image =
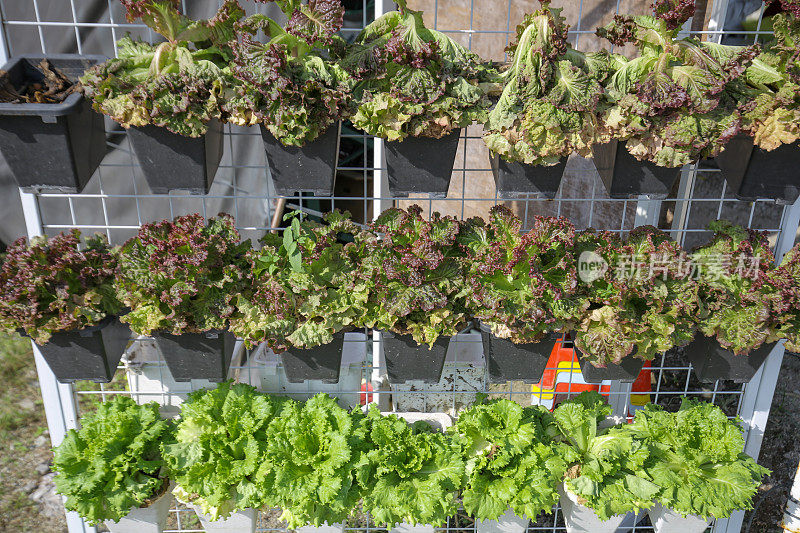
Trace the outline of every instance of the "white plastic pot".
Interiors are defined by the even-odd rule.
[[[665,507],[658,503],[647,511],[656,533],[704,533],[712,521],[696,515],[689,515],[684,517],[670,508]]]
[[[320,526],[305,526],[294,529],[296,533],[343,533],[345,528],[345,523],[335,523],[329,526],[326,521]]]
[[[399,523],[389,530],[389,533],[434,533],[435,529],[434,526],[427,524],[423,524],[411,525],[407,523]]]
[[[104,523],[111,533],[162,533],[166,526],[166,522],[174,499],[171,490],[171,486],[166,492],[148,507],[138,508],[134,508],[127,515],[116,522],[108,520]]]
[[[524,516],[521,517],[517,515],[510,509],[509,509],[496,520],[480,520],[476,521],[476,525],[477,533],[525,533],[527,529],[529,521],[528,517]]]
[[[577,496],[561,485],[559,488],[561,509],[564,517],[566,528],[568,533],[615,533],[621,525],[628,515],[615,515],[604,521],[599,518],[594,510],[578,502]]]
[[[209,533],[255,533],[257,518],[257,510],[250,508],[234,512],[226,518],[218,520],[212,520],[211,517],[202,512],[199,506],[194,505],[190,505],[197,515],[204,530]]]

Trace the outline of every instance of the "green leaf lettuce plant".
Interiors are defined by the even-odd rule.
[[[148,335],[157,330],[162,330],[176,335],[228,329],[230,317],[236,312],[234,300],[241,290],[242,281],[247,264],[244,256],[250,247],[250,242],[241,242],[232,217],[223,213],[207,222],[197,213],[142,226],[137,235],[126,242],[121,248],[116,282],[120,298],[132,311],[123,318],[136,333]]]
[[[405,0],[399,0],[399,10],[387,13],[372,22],[358,35],[343,64],[356,80],[354,93],[357,109],[351,120],[355,127],[373,135],[392,141],[398,141],[410,136],[440,138],[459,128],[465,127],[476,121],[482,122],[492,103],[488,94],[497,84],[497,73],[476,55],[443,33],[426,27],[421,12],[408,9]]]
[[[229,64],[232,54],[228,44],[234,37],[235,24],[245,13],[236,0],[226,0],[215,16],[208,20],[195,21],[180,13],[180,0],[122,0],[129,22],[140,20],[166,40],[154,45],[125,36],[117,43],[118,57],[89,69],[81,79],[95,110],[108,116],[125,127],[154,125],[186,137],[199,137],[205,134],[212,119],[224,119],[222,107],[227,96],[232,96],[236,82],[230,71]]]
[[[497,104],[488,115],[485,127],[484,140],[491,151],[509,160],[533,164],[551,165],[574,152],[589,157],[593,144],[609,140],[600,137],[603,133],[599,121],[599,109],[603,102],[603,88],[601,84],[613,69],[614,59],[606,52],[584,54],[572,48],[567,41],[567,27],[559,9],[550,7],[550,1],[541,1],[541,8],[525,17],[516,30],[516,41],[506,49],[512,64],[502,73],[503,89]]]
[[[627,428],[650,448],[652,466],[648,470],[654,481],[660,488],[656,497],[658,502],[683,516],[698,515],[708,519],[729,517],[733,511],[752,509],[752,498],[757,492],[763,476],[771,473],[744,452],[744,441],[740,420],[730,420],[716,405],[684,398],[679,412],[671,413],[650,403],[636,413],[634,422]]]
[[[577,496],[578,502],[592,509],[601,520],[607,520],[612,516],[651,507],[659,489],[646,469],[649,453],[647,446],[634,438],[629,431],[619,427],[601,428],[612,410],[599,393],[590,390],[562,403],[552,412],[563,441],[571,446],[569,453],[564,455],[569,465],[563,487]]]
[[[275,2],[289,19],[285,29],[271,18],[258,14],[245,19],[239,27],[237,39],[232,45],[234,56],[232,69],[236,77],[243,82],[241,97],[249,104],[232,113],[230,120],[236,124],[248,125],[260,122],[284,145],[301,146],[322,134],[333,124],[350,115],[353,78],[338,64],[345,49],[345,42],[336,34],[342,26],[344,8],[339,0],[311,0],[306,3],[296,0],[280,0]],[[257,39],[258,31],[263,31],[269,39],[264,44]]]
[[[35,237],[29,242],[24,238],[17,239],[7,250],[0,266],[0,330],[11,333],[20,330],[40,344],[46,344],[54,333],[76,331],[97,325],[106,318],[123,312],[123,306],[116,296],[114,286],[115,270],[117,263],[117,250],[109,246],[106,237],[100,234],[83,240],[78,229],[49,238],[45,236]]]
[[[365,430],[362,421],[364,416],[357,407],[352,414],[337,405],[336,400],[324,394],[319,394],[302,403],[288,401],[279,416],[270,423],[268,430],[269,436],[262,460],[263,475],[259,476],[258,483],[268,506],[281,508],[283,512],[280,519],[285,521],[288,528],[295,528],[309,524],[315,526],[345,522],[352,512],[361,497],[361,488],[356,482],[356,464],[365,448]]]
[[[519,516],[536,517],[542,512],[550,512],[558,499],[556,487],[563,478],[566,468],[563,448],[566,444],[553,442],[558,433],[553,417],[543,406],[523,407],[509,399],[498,399],[471,406],[460,414],[457,423],[451,430],[454,439],[461,443],[466,462],[466,482],[461,493],[465,511],[478,520],[495,520],[510,509]]]
[[[363,509],[371,515],[376,524],[392,527],[397,523],[442,525],[457,509],[456,491],[460,488],[464,474],[464,465],[459,445],[446,435],[433,430],[427,422],[419,421],[411,425],[392,414],[383,414],[373,404],[363,422],[366,432],[367,448],[359,460],[356,473],[358,482],[363,492]]]
[[[335,333],[361,326],[366,309],[371,281],[368,272],[361,267],[369,235],[351,221],[349,213],[335,211],[325,215],[322,224],[309,220],[301,220],[299,212],[289,213],[286,218],[292,221],[282,234],[268,233],[261,239],[261,249],[248,251],[243,289],[236,299],[237,314],[231,321],[231,331],[253,344],[266,341],[273,349],[282,350],[290,345],[305,348],[331,343]]]
[[[272,437],[268,429],[269,424],[279,415],[288,399],[261,394],[249,385],[223,382],[214,389],[194,391],[182,405],[181,418],[177,426],[176,442],[163,445],[164,459],[177,485],[174,491],[176,498],[184,503],[196,505],[214,520],[229,516],[232,512],[248,508],[258,508],[264,505],[264,494],[260,489],[262,481],[271,466],[264,459],[268,443]]]
[[[54,450],[53,469],[57,474],[54,480],[58,493],[66,497],[65,506],[67,510],[76,512],[93,525],[109,520],[118,521],[129,513],[131,509],[148,505],[167,491],[170,485],[160,446],[173,440],[173,423],[161,419],[156,402],[138,405],[129,396],[116,395],[99,405],[97,411],[85,417],[80,430],[69,430],[61,444]]]
[[[458,243],[464,250],[466,286],[470,314],[490,326],[494,335],[501,338],[508,338],[517,343],[540,342],[547,334],[569,332],[587,304],[585,298],[578,294],[578,279],[574,252],[575,227],[564,218],[535,216],[532,228],[526,233],[521,233],[522,221],[505,206],[492,207],[488,223],[478,216],[463,223],[458,238]]]

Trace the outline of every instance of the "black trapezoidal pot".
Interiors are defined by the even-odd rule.
[[[78,331],[60,332],[53,334],[49,342],[38,348],[59,382],[68,383],[84,380],[100,383],[106,383],[112,380],[131,335],[129,327],[121,323],[117,317],[107,317],[98,324]]]
[[[560,186],[566,164],[568,158],[562,158],[558,164],[549,166],[541,165],[532,165],[519,162],[508,161],[497,155],[490,152],[490,163],[499,197],[512,197],[534,193],[538,193],[548,198],[554,198]]]
[[[184,382],[194,379],[204,379],[214,382],[224,381],[227,377],[236,339],[231,332],[216,330],[202,333],[184,333],[180,336],[161,331],[153,332],[153,336],[160,351],[175,381]]]
[[[626,143],[613,140],[611,142],[593,147],[593,159],[597,170],[611,198],[627,198],[645,195],[655,199],[662,199],[668,196],[674,184],[680,175],[681,168],[660,167],[648,161],[639,161],[626,150]]]
[[[749,382],[764,362],[774,347],[776,343],[767,343],[745,355],[736,355],[731,351],[722,347],[716,338],[698,334],[695,338],[685,349],[686,356],[692,364],[695,375],[701,382],[712,383],[718,380],[728,380],[738,383],[745,383]]]
[[[105,156],[106,144],[103,116],[94,112],[90,104],[81,93],[73,93],[59,104],[19,103],[0,103],[0,149],[19,186],[25,190],[48,189],[72,193],[82,191]],[[65,54],[43,56],[35,55],[14,57],[3,66],[12,85],[19,90],[25,83],[41,81],[44,76],[36,67],[44,59],[75,83],[87,68],[105,60],[105,56],[84,56]]]
[[[136,155],[145,178],[153,194],[167,194],[173,190],[185,190],[192,194],[207,194],[215,178],[223,153],[223,125],[219,120],[214,119],[208,123],[208,131],[202,136],[196,138],[182,136],[160,127],[152,125],[140,127],[131,127],[128,131],[128,137]]]
[[[439,139],[427,137],[408,137],[401,141],[386,141],[386,158],[389,188],[393,197],[406,197],[410,194],[426,193],[436,197],[446,197],[449,187],[460,137],[460,129],[456,129],[449,134]]]
[[[480,327],[482,343],[488,369],[490,383],[505,383],[509,381],[523,381],[527,383],[536,383],[540,382],[555,343],[559,340],[562,334],[551,334],[540,342],[524,344],[515,344],[511,340],[499,338],[493,335],[489,326],[481,323]]]
[[[331,196],[334,191],[335,177],[339,151],[341,122],[337,122],[315,139],[300,147],[294,146],[286,146],[276,139],[262,123],[260,127],[268,162],[276,193],[281,196],[292,196],[296,193],[312,193],[316,196]]]
[[[755,146],[751,137],[746,135],[738,135],[729,141],[723,150],[715,159],[729,187],[737,198],[745,200],[754,200],[760,198],[774,199],[780,204],[792,204],[800,195],[800,178],[797,171],[800,166],[800,143],[784,144],[772,151],[767,151]]]
[[[381,330],[382,341],[387,368],[388,379],[391,384],[400,384],[415,380],[422,381],[426,383],[438,383],[441,378],[443,368],[450,340],[449,336],[438,338],[430,349],[427,345],[418,345],[411,335],[401,335]]]
[[[325,383],[335,383],[339,382],[344,336],[344,331],[334,335],[331,343],[306,349],[293,347],[281,354],[283,364],[289,383],[301,383],[307,380],[321,380]]]
[[[606,380],[613,380],[625,382],[631,382],[635,381],[641,371],[644,364],[644,360],[635,357],[636,348],[631,354],[626,356],[618,363],[610,363],[603,367],[595,366],[584,357],[579,349],[575,345],[574,352],[579,362],[584,380],[588,383],[600,383]],[[572,338],[576,339],[576,333],[572,332]]]

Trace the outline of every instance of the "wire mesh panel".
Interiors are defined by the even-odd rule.
[[[335,208],[350,210],[355,221],[368,224],[383,208],[419,204],[428,215],[436,211],[462,218],[485,216],[493,205],[506,204],[520,216],[527,230],[537,215],[567,216],[578,229],[593,227],[624,234],[637,226],[651,224],[667,231],[687,249],[708,240],[707,222],[721,218],[755,229],[768,231],[779,258],[794,243],[800,209],[766,200],[740,202],[729,192],[719,170],[702,166],[685,167],[678,185],[665,200],[609,198],[592,161],[574,156],[568,162],[558,195],[553,199],[536,197],[502,198],[497,195],[480,126],[463,128],[447,198],[416,197],[399,199],[389,197],[382,142],[343,125],[335,193],[329,199],[310,196],[280,198],[274,193],[260,133],[254,128],[226,126],[224,156],[210,192],[205,196],[151,194],[123,128],[106,120],[107,155],[91,182],[81,194],[43,192],[22,195],[29,234],[54,233],[71,228],[104,232],[112,243],[120,243],[134,235],[141,224],[196,212],[208,218],[222,211],[232,214],[243,237],[257,239],[266,232],[281,229],[282,214],[297,208],[312,218]],[[267,391],[302,398],[321,391],[336,395],[348,407],[376,401],[383,410],[457,413],[481,393],[549,407],[583,390],[595,389],[606,395],[618,414],[629,416],[648,400],[676,410],[683,396],[696,396],[719,406],[730,416],[740,415],[745,421],[748,453],[757,456],[783,351],[779,345],[749,385],[720,381],[710,384],[698,382],[680,348],[657,357],[634,384],[611,382],[593,385],[583,382],[567,336],[552,347],[559,364],[552,368],[549,382],[489,384],[479,331],[467,329],[452,340],[440,383],[411,382],[401,386],[387,384],[381,337],[371,330],[346,334],[341,377],[337,386],[312,381],[301,384],[288,383],[279,357],[263,347],[249,350],[238,344],[230,377]],[[114,55],[116,40],[128,33],[152,41],[157,37],[144,26],[125,22],[123,9],[117,0],[0,0],[6,54],[69,52]],[[175,414],[189,392],[215,385],[201,380],[176,383],[150,338],[137,338],[129,348],[121,370],[110,384],[58,385],[39,355],[37,360],[52,435],[56,445],[67,428],[76,427],[79,414],[112,394],[129,394],[139,401],[159,401],[167,414]],[[425,11],[425,21],[488,59],[504,61],[505,50],[524,14],[539,7],[534,0],[416,0],[411,7]],[[593,31],[617,13],[646,13],[649,2],[582,0],[553,3],[564,8],[573,44],[587,51],[603,46]],[[715,40],[755,40],[761,31],[725,31],[725,21],[735,2],[716,0],[703,21],[691,20],[686,29]],[[393,8],[381,0],[353,0],[346,3],[344,38],[352,39],[375,15]],[[202,531],[193,512],[179,505],[172,513],[169,532]],[[565,531],[562,517],[556,508],[553,513],[532,518],[529,531]],[[217,1],[184,1],[184,10],[194,18],[213,16]],[[259,513],[259,531],[283,531],[278,510]],[[475,530],[474,521],[462,513],[451,518],[443,531]],[[382,530],[360,513],[347,529],[370,531]],[[740,531],[741,515],[712,526],[714,532]],[[70,516],[70,532],[91,531],[78,518]],[[652,531],[647,518],[625,531]],[[275,7],[242,2],[250,13]]]

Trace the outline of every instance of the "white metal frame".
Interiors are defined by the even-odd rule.
[[[46,231],[51,233],[78,226],[85,231],[102,230],[110,236],[117,230],[133,230],[146,221],[139,208],[142,204],[166,199],[139,192],[126,196],[101,188],[100,194],[80,195],[46,193],[36,194],[20,193],[28,236],[39,235]],[[736,410],[745,422],[747,452],[757,458],[783,353],[783,347],[778,345],[749,386],[736,388],[717,382],[712,389],[690,386],[692,372],[688,366],[669,366],[666,357],[654,362],[655,385],[650,396],[653,401],[663,401],[685,394],[708,394],[714,402],[733,398],[739,400]],[[622,233],[638,225],[658,223],[663,203],[643,198],[631,200],[607,200],[596,187],[589,196],[582,198],[560,198],[554,201],[532,198],[516,199],[524,204],[524,219],[527,227],[529,216],[548,208],[553,214],[588,213],[588,226],[597,223],[595,216],[602,206],[621,206],[619,225],[604,228]],[[58,383],[34,343],[34,350],[47,419],[53,444],[57,446],[68,429],[79,426],[77,394],[105,396],[118,393],[101,386],[98,390],[76,392],[75,387]],[[695,194],[699,175],[711,175],[692,166],[685,169],[682,175],[677,197],[664,200],[675,204],[671,230],[674,237],[682,241],[690,234],[704,230],[689,227],[694,210],[716,210],[718,216],[724,216],[725,207],[738,202],[728,197],[724,184],[717,197],[701,198]],[[0,59],[7,58],[6,26],[13,25],[38,31],[42,49],[46,49],[45,27],[74,27],[79,52],[82,48],[79,27],[108,28],[115,41],[119,36],[118,31],[133,26],[117,22],[78,21],[74,1],[69,0],[73,22],[51,22],[42,19],[37,0],[31,0],[35,8],[35,20],[19,21],[2,20],[0,27]],[[372,150],[373,164],[368,166],[365,152],[364,166],[347,169],[364,172],[364,207],[372,200],[372,211],[364,216],[372,219],[393,202],[388,193],[382,141],[375,139]],[[779,258],[793,245],[800,218],[800,203],[782,211],[780,223],[760,228],[778,232],[775,257]],[[439,28],[464,38],[470,47],[475,35],[501,33],[510,39],[513,33],[510,0],[495,0],[498,5],[507,7],[509,15],[505,29],[474,30],[475,0],[470,0],[470,14],[468,28]],[[233,193],[222,197],[234,200],[237,216],[240,202],[253,199],[261,200],[266,207],[265,224],[239,228],[244,230],[265,231],[271,229],[273,195],[250,195],[236,186],[236,169],[241,168],[233,162]],[[365,355],[365,379],[377,384],[381,370],[379,336],[374,334]],[[609,398],[617,414],[626,415],[631,407],[631,385],[612,383]],[[106,204],[112,199],[135,203],[138,220],[136,224],[118,222]],[[102,206],[103,224],[83,220],[74,208],[74,203],[87,198],[97,199]],[[476,393],[474,389],[454,387],[444,394],[441,387],[420,387],[402,394],[421,395],[425,401],[433,395],[451,394],[453,410],[460,395]],[[51,220],[40,210],[41,202],[66,202],[69,206],[70,220]],[[743,512],[727,520],[719,520],[712,531],[730,533],[740,532]],[[75,513],[67,513],[69,533],[95,533]],[[459,202],[462,216],[468,202],[498,203],[505,200],[498,198],[469,198],[464,194],[443,202]],[[550,521],[529,527],[529,531],[562,531],[557,512]],[[489,170],[485,168],[467,168],[467,148],[460,168],[454,174],[466,182],[468,173]],[[438,23],[440,0],[430,0],[425,19]],[[227,151],[233,153],[234,147],[246,133],[229,128]],[[712,23],[725,15],[727,0],[716,0],[712,10]],[[749,227],[757,218],[756,209],[769,209],[768,201],[750,203]],[[508,397],[519,399],[531,396],[530,388],[508,388]],[[390,8],[390,0],[374,0],[374,15],[378,16]],[[392,393],[375,390],[373,400],[387,406]],[[251,381],[256,370],[249,363],[236,370]],[[157,399],[158,394],[129,391],[132,395],[145,401]],[[582,29],[579,20],[572,32],[577,42],[582,34],[592,33],[593,29]],[[104,165],[100,167],[106,179],[120,173],[120,169]],[[170,213],[176,210],[185,197],[168,197]],[[479,138],[464,132],[462,143],[479,143]],[[431,212],[441,200],[420,200]],[[367,196],[367,174],[373,179],[373,195]],[[721,38],[723,31],[715,25],[707,34]],[[301,198],[295,206],[311,213],[308,203]],[[210,196],[200,200],[205,216],[207,201],[221,196]],[[447,530],[470,528],[452,521]],[[181,518],[186,511],[175,509],[181,532]],[[372,530],[376,527],[368,525],[354,528]],[[483,384],[483,391],[497,393]],[[457,355],[455,365],[472,363],[460,362]],[[334,203],[348,198],[332,198]],[[635,531],[651,531],[638,526]],[[684,380],[683,385],[673,383],[680,379]],[[581,0],[579,18],[584,10]],[[131,155],[130,168],[136,164]]]

